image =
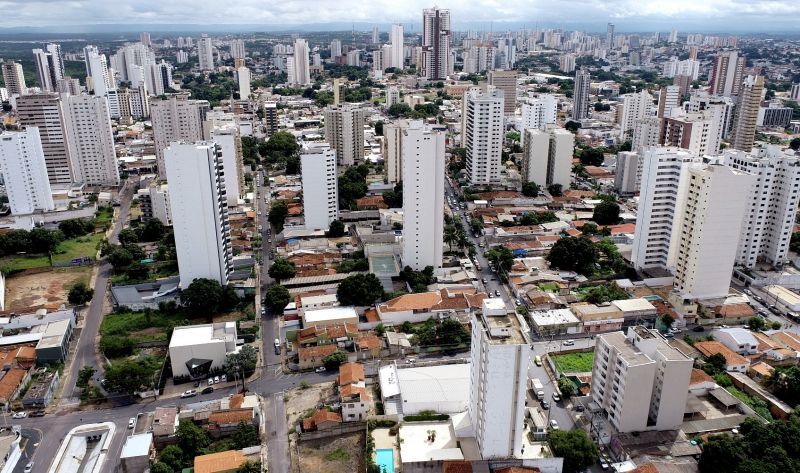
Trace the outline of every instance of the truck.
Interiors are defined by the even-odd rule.
[[[544,397],[544,393],[543,386],[541,382],[538,378],[532,378],[534,379],[529,379],[528,383],[528,387],[533,393],[537,399],[541,401]]]

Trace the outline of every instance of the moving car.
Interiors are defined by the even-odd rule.
[[[320,366],[320,367],[315,368],[314,372],[317,373],[321,373],[326,371],[326,368],[324,366]]]
[[[549,402],[546,400],[542,400],[541,403],[542,407],[544,410],[548,410],[550,407]]]
[[[204,388],[201,392],[201,394],[208,394],[213,393],[214,389],[214,388],[209,386],[209,387]]]
[[[188,390],[183,392],[180,397],[183,398],[188,398],[193,397],[197,395],[197,391],[193,389],[192,390]]]
[[[130,418],[129,420],[128,427],[129,429],[133,429],[136,423],[136,418]]]
[[[553,400],[556,402],[560,402],[561,398],[559,394],[557,392],[553,392],[552,395]]]
[[[555,419],[551,419],[550,422],[550,426],[553,431],[559,430],[559,426],[556,420]]]
[[[15,412],[12,416],[13,419],[23,419],[27,417],[27,412],[21,411],[17,412]]]
[[[499,290],[495,290],[494,295],[495,293],[495,297],[500,297],[500,293]]]
[[[537,355],[534,360],[536,366],[542,366],[542,360],[541,356]]]
[[[566,339],[563,343],[564,346],[573,346],[575,343],[575,341],[571,339],[567,340]]]
[[[23,471],[23,473],[31,473],[34,463],[32,462],[28,462],[30,463],[27,463]]]
[[[29,417],[42,417],[45,415],[45,411],[43,410],[36,410],[29,413]]]

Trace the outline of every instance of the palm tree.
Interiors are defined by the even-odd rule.
[[[457,242],[458,238],[454,227],[450,226],[446,226],[444,232],[444,242],[448,244],[450,251],[452,251],[453,244]]]

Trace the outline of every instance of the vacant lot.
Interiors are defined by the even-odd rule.
[[[299,447],[299,471],[306,472],[333,473],[364,471],[363,460],[363,454],[365,446],[363,433],[356,433],[331,439],[322,439],[318,441],[301,443]]]
[[[53,263],[61,263],[68,262],[77,258],[88,257],[95,258],[99,244],[105,236],[101,233],[95,233],[93,234],[64,241],[59,244],[56,250],[52,255]]]
[[[132,339],[134,343],[141,343],[155,341],[166,341],[168,333],[174,326],[191,324],[182,314],[164,314],[158,311],[150,311],[146,312],[124,312],[107,314],[103,319],[100,329],[101,337],[122,337]]]
[[[333,395],[333,382],[311,385],[304,389],[300,387],[287,391],[286,398],[286,408],[287,418],[290,428],[294,427],[299,419],[303,418],[311,414],[315,410],[317,405],[326,401]]]
[[[559,371],[563,373],[566,372],[592,372],[594,352],[583,352],[558,355],[550,355]]]
[[[78,267],[74,268],[53,269],[45,272],[38,272],[33,271],[18,273],[8,277],[6,281],[6,311],[22,311],[27,312],[42,306],[56,306],[67,303],[67,294],[71,286],[80,281],[88,284],[91,276],[92,267]]]

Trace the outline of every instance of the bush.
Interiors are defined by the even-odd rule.
[[[449,415],[445,414],[438,414],[431,412],[423,411],[416,415],[407,415],[403,417],[403,420],[407,422],[414,422],[437,421],[444,421],[449,419]]]

